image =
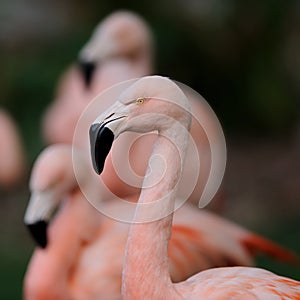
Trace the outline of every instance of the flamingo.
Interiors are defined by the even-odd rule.
[[[99,93],[105,89],[117,83],[122,81],[147,75],[152,73],[153,47],[152,34],[148,26],[143,19],[136,14],[128,11],[118,11],[109,15],[96,27],[92,36],[85,46],[82,49],[79,54],[78,62],[70,66],[63,74],[58,84],[55,100],[46,111],[43,120],[43,135],[45,140],[48,144],[57,143],[72,143],[73,136],[76,124],[81,114],[91,100]]]
[[[33,167],[30,180],[31,198],[24,219],[33,236],[40,246],[35,250],[28,266],[24,281],[24,298],[29,300],[66,299],[99,299],[99,295],[106,299],[121,299],[121,274],[126,242],[128,236],[129,224],[116,221],[98,213],[85,198],[79,187],[74,174],[72,162],[72,147],[66,144],[56,144],[48,147],[40,154]],[[169,266],[173,282],[181,281],[200,270],[216,266],[235,265],[253,265],[256,252],[264,253],[285,260],[292,260],[294,256],[284,249],[261,237],[249,231],[206,211],[197,211],[190,204],[178,210],[175,215],[169,250],[170,261]],[[94,197],[99,197],[98,182],[93,180],[89,173],[88,162],[81,149],[73,148],[78,154],[77,162],[80,166],[80,176],[87,179],[84,183],[91,185],[95,193]],[[120,209],[117,202],[112,199],[107,204]],[[60,206],[54,218],[50,220],[51,216],[59,204]]]
[[[114,299],[113,294],[115,290],[119,294],[118,282],[114,281],[116,269],[121,269],[121,264],[110,272],[107,265],[111,260],[107,259],[111,251],[102,251],[106,243],[113,245],[109,240],[117,238],[112,234],[106,236],[105,231],[110,230],[112,220],[102,217],[83,196],[77,184],[72,163],[72,149],[70,145],[57,144],[47,147],[40,155],[34,165],[30,181],[31,197],[24,219],[34,237],[38,242],[40,247],[35,250],[28,267],[24,281],[24,298],[29,300],[40,299],[95,299],[90,295],[98,295],[105,291]],[[99,260],[92,261],[84,259],[84,253],[90,253],[96,244],[99,249]],[[88,176],[88,169],[83,167],[87,164],[83,155],[79,155],[80,162],[83,166],[82,171],[82,176]],[[98,280],[102,276],[101,272],[107,276],[107,282],[103,285],[96,283],[95,272]],[[122,248],[117,247],[114,251],[116,266],[118,260],[122,255]],[[58,203],[60,207],[49,227],[47,226]],[[116,240],[121,243],[121,237],[126,238],[127,227],[125,231]],[[79,297],[88,289],[89,298]],[[97,194],[97,186],[94,181],[94,189]],[[80,284],[80,280],[88,280]],[[72,297],[76,288],[76,296]],[[82,272],[86,277],[81,278]],[[112,285],[109,289],[108,281]],[[116,224],[122,229],[122,225]],[[113,230],[117,231],[116,225]],[[91,184],[90,180],[87,184]]]
[[[7,112],[0,110],[0,169],[0,185],[4,187],[10,187],[21,179],[24,174],[25,170],[25,158],[24,151],[21,140],[16,127],[13,121]]]
[[[120,95],[117,102],[105,112],[100,115],[90,127],[91,154],[95,171],[100,174],[107,153],[97,153],[97,145],[105,145],[109,148],[115,139],[124,132],[129,131],[147,132],[156,130],[158,134],[151,155],[151,163],[148,170],[149,174],[160,174],[161,163],[156,160],[157,156],[163,158],[167,167],[165,174],[157,184],[153,184],[153,177],[146,175],[129,233],[126,249],[122,282],[122,299],[173,299],[267,299],[300,299],[300,282],[276,275],[263,269],[248,267],[233,267],[215,268],[200,272],[184,281],[177,283],[172,283],[169,269],[168,252],[169,241],[172,233],[173,212],[176,206],[177,183],[182,173],[182,169],[187,148],[191,121],[190,106],[186,97],[179,87],[167,78],[158,76],[151,76],[140,79],[134,83]]]

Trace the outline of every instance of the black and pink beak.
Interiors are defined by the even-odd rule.
[[[30,234],[39,247],[46,248],[48,243],[47,232],[48,225],[53,214],[58,206],[59,200],[55,191],[33,191],[31,195],[27,209],[24,218],[24,222],[30,233]]]
[[[105,126],[106,124],[107,123],[102,124],[96,123],[91,125],[89,132],[90,141],[90,145],[91,155],[93,167],[96,173],[100,175],[102,173],[104,166],[106,158],[107,157],[112,146],[112,144],[114,140],[114,134],[109,128]]]
[[[116,102],[105,112],[100,115],[90,127],[89,131],[90,145],[91,156],[93,167],[96,173],[100,175],[103,171],[106,158],[108,155],[112,146],[114,139],[118,137],[122,130],[127,113],[125,105],[119,102]]]
[[[47,234],[48,222],[41,220],[31,224],[26,224],[27,227],[33,239],[37,244],[38,246],[42,248],[46,248],[48,243]]]

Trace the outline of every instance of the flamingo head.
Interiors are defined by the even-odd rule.
[[[147,24],[137,15],[128,11],[117,11],[106,18],[96,27],[90,39],[80,52],[78,60],[86,85],[89,86],[92,80],[93,75],[96,68],[97,67],[107,60],[112,59],[124,58],[133,60],[137,57],[146,53],[150,56],[149,52],[152,52],[152,36]]]
[[[72,164],[72,155],[70,147],[66,145],[54,145],[45,149],[38,158],[34,165],[31,175],[30,184],[31,196],[24,217],[24,222],[37,245],[45,249],[47,245],[47,229],[53,215],[60,202],[64,199],[68,192],[74,188],[76,181],[73,170],[73,169],[66,167]]]
[[[147,76],[138,80],[123,92],[115,103],[106,111],[99,116],[90,127],[90,141],[91,153],[94,170],[99,174],[103,171],[105,160],[109,152],[113,142],[122,132],[129,131],[143,133],[157,131],[159,134],[168,131],[172,124],[178,121],[185,124],[188,129],[190,124],[189,102],[179,87],[172,81],[166,77],[156,76]]]

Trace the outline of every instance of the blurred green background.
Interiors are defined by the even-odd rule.
[[[122,8],[133,10],[145,18],[152,28],[156,39],[156,73],[168,76],[192,87],[204,96],[216,112],[224,128],[228,146],[228,161],[224,184],[228,199],[223,208],[224,215],[300,253],[300,159],[300,113],[299,109],[300,79],[300,1],[263,0],[250,2],[234,0],[166,0],[148,2],[138,1],[48,0],[40,1],[1,0],[0,5],[0,44],[1,74],[0,79],[1,105],[12,114],[21,132],[30,166],[44,146],[40,134],[40,122],[42,114],[52,99],[56,83],[61,73],[76,57],[79,50],[89,37],[92,30],[101,19],[113,11]],[[23,226],[22,219],[29,196],[27,178],[12,190],[0,190],[1,203],[0,218],[1,237],[0,242],[0,269],[1,299],[21,299],[22,279],[34,245]],[[288,266],[262,258],[258,264],[276,272],[300,280],[300,266]]]

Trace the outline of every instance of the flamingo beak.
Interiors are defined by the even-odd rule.
[[[25,213],[24,222],[28,229],[32,237],[37,244],[39,246],[43,248],[47,248],[47,229],[50,219],[58,204],[58,200],[53,191],[40,191],[38,192],[33,192],[30,199],[28,206]]]
[[[84,79],[85,84],[87,88],[91,85],[91,83],[95,69],[96,69],[96,65],[94,62],[90,62],[81,60],[79,60],[78,65],[79,63],[79,67]]]
[[[91,125],[89,132],[90,142],[91,155],[93,167],[96,173],[99,175],[102,173],[104,166],[105,160],[111,148],[112,144],[114,140],[114,134],[109,128],[105,127],[105,125],[97,123]]]
[[[100,175],[102,173],[104,166],[106,157],[107,157],[112,146],[114,139],[118,137],[118,136],[122,130],[122,126],[126,117],[128,113],[127,109],[122,103],[116,102],[112,107],[98,117],[94,123],[91,126],[89,130],[90,146],[91,155],[93,167],[96,173]]]
[[[32,224],[26,224],[29,231],[32,237],[37,244],[39,246],[42,248],[46,248],[47,246],[47,233],[48,223],[42,220],[40,221],[38,221]]]

